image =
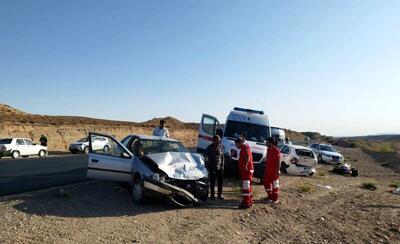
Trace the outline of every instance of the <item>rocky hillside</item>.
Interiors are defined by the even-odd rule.
[[[31,114],[17,110],[7,105],[0,104],[0,138],[11,137],[23,137],[30,138],[37,142],[42,133],[49,138],[49,149],[52,151],[66,151],[69,144],[85,136],[90,132],[98,132],[112,135],[119,139],[121,139],[129,134],[150,134],[153,128],[158,125],[160,119],[155,119],[141,123],[137,123],[124,121],[117,121],[97,119],[83,117],[67,116],[50,116]],[[192,123],[185,123],[176,119],[168,116],[165,120],[172,136],[182,141],[187,146],[192,147],[196,145],[197,132],[198,128],[196,124]]]

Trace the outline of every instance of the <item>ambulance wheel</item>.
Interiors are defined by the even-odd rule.
[[[290,166],[288,165],[284,162],[282,162],[280,167],[280,171],[283,173],[287,173],[287,168]]]

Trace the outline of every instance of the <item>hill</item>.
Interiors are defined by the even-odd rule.
[[[129,134],[151,134],[154,127],[159,125],[159,120],[162,119],[166,120],[169,129],[172,136],[182,141],[187,146],[192,147],[196,145],[198,125],[194,123],[186,123],[172,117],[160,118],[155,118],[151,120],[140,123],[125,121],[118,121],[92,118],[77,116],[53,116],[33,114],[21,111],[4,104],[0,104],[0,138],[11,137],[23,137],[30,138],[37,142],[42,134],[46,135],[49,140],[49,149],[53,151],[67,151],[70,143],[75,141],[85,136],[90,132],[96,132],[110,134],[120,139]]]

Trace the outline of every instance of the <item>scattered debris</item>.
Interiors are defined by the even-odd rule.
[[[319,187],[324,188],[330,190],[332,189],[332,187],[328,185],[325,185],[315,184]]]
[[[354,177],[357,177],[359,172],[358,171],[357,169],[353,168],[351,168],[351,164],[347,163],[343,164],[342,164],[335,166],[334,165],[333,172],[334,172],[341,175],[350,175]]]

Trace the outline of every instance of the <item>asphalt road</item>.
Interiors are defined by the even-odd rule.
[[[32,158],[12,159],[4,158],[0,160],[0,196],[24,192],[72,183],[86,180],[87,155],[59,155],[41,158],[36,157]]]

